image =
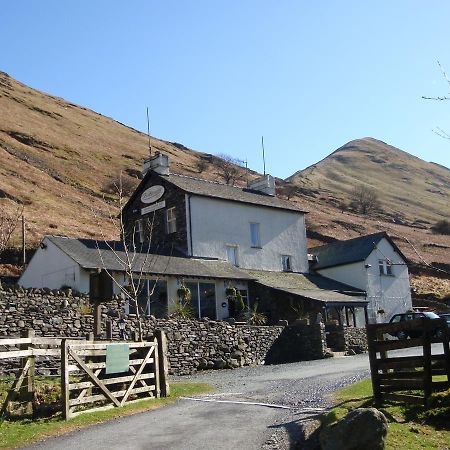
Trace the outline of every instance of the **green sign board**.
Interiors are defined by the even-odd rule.
[[[106,347],[106,368],[105,373],[110,374],[128,372],[129,368],[129,344],[108,344]]]

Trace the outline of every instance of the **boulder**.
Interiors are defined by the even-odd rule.
[[[322,450],[383,450],[385,445],[385,438],[387,434],[387,421],[384,415],[380,411],[375,408],[359,408],[348,413],[346,417],[334,424],[323,429],[320,433],[320,442]]]

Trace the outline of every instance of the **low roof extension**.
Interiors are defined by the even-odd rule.
[[[133,272],[149,275],[174,276],[243,280],[251,280],[252,278],[248,273],[224,261],[170,256],[143,252],[139,253],[129,252],[133,261],[132,268]],[[83,268],[87,270],[104,269],[119,272],[125,272],[128,266],[125,262],[127,258],[122,241],[105,241],[89,239],[71,238],[56,236],[46,236],[46,238],[71,258]]]
[[[307,274],[299,273],[262,271],[248,270],[248,273],[255,278],[257,283],[270,288],[330,305],[338,306],[342,305],[347,306],[366,306],[368,302],[365,298],[365,292],[353,287],[316,274]]]

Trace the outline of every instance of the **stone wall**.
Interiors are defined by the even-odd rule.
[[[266,363],[271,364],[300,361],[305,360],[320,359],[325,357],[327,353],[327,349],[325,335],[325,329],[322,323],[312,325],[308,325],[294,322],[294,323],[286,327],[275,341],[268,353],[266,357]]]
[[[168,340],[170,372],[174,374],[188,374],[200,369],[218,368],[229,368],[262,363],[272,345],[282,332],[283,326],[263,326],[231,325],[226,322],[202,320],[159,319],[149,316],[143,322],[143,334],[150,338],[156,329],[161,329],[166,332]],[[21,332],[30,328],[35,330],[36,336],[57,337],[82,337],[93,331],[93,317],[90,313],[89,300],[87,296],[73,293],[70,289],[63,291],[44,289],[0,288],[0,336],[19,336]],[[123,310],[121,300],[117,299],[102,306],[103,329],[106,329],[106,322],[111,322],[112,339],[119,339],[118,319]],[[126,332],[130,337],[138,328],[137,319],[132,315],[124,317],[126,321]]]
[[[357,354],[365,352],[368,350],[367,341],[367,336],[366,329],[364,328],[344,327],[345,350],[347,354]]]
[[[326,326],[326,339],[328,347],[333,351],[344,352],[347,354],[358,354],[367,351],[367,336],[365,328],[345,327],[340,325],[328,324]]]

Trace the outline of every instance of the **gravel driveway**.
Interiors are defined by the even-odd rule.
[[[49,439],[27,448],[32,449],[122,449],[218,450],[241,449],[288,449],[298,436],[298,422],[327,406],[327,394],[339,388],[369,375],[367,354],[354,356],[270,366],[248,367],[232,370],[212,371],[174,379],[210,382],[217,388],[214,394],[193,399],[181,399],[174,404],[157,410],[122,418],[63,436]],[[271,404],[261,405],[251,403]]]

